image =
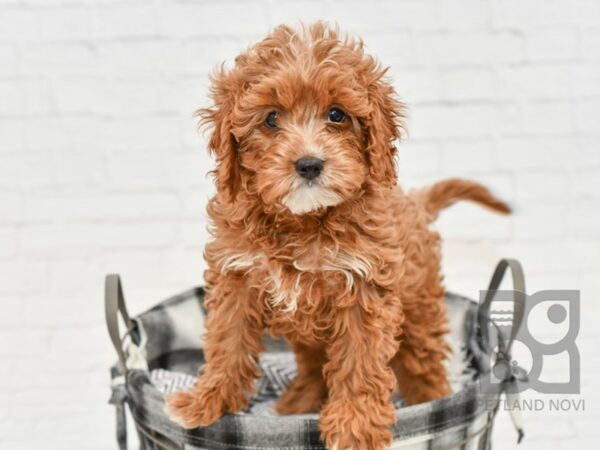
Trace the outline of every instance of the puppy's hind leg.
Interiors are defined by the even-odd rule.
[[[323,366],[326,361],[326,356],[324,348],[320,347],[313,347],[297,342],[292,342],[291,346],[296,355],[298,370],[297,376],[287,390],[279,399],[276,405],[276,410],[280,415],[297,414],[303,414],[313,412],[318,412],[321,406],[325,402],[327,395],[327,387],[323,375]]]
[[[451,391],[444,362],[450,350],[449,346],[444,337],[447,332],[447,318],[443,295],[430,297],[426,299],[408,299],[403,302],[403,310],[405,317],[401,339],[402,343],[400,349],[391,361],[390,366],[394,369],[398,382],[398,389],[409,404],[415,404],[435,400],[449,395]]]

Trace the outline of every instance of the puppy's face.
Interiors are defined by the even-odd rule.
[[[239,156],[241,165],[253,174],[253,183],[265,204],[280,204],[298,215],[335,205],[356,194],[364,183],[368,172],[368,166],[364,149],[365,143],[361,123],[342,96],[333,96],[328,93],[340,82],[336,78],[328,80],[321,71],[312,75],[321,79],[320,92],[314,92],[315,80],[290,80],[288,76],[269,80],[269,92],[251,93],[256,104],[250,110],[258,116],[249,120],[256,120],[250,132],[239,140]],[[284,92],[288,92],[289,98],[280,96]]]
[[[360,44],[340,40],[335,32],[319,23],[299,34],[286,27],[279,27],[267,38],[237,58],[235,68],[228,73],[222,72],[214,79],[213,90],[215,107],[201,112],[205,120],[212,121],[215,128],[209,145],[217,155],[217,183],[220,193],[232,200],[240,189],[259,197],[265,206],[272,210],[286,209],[296,215],[322,211],[358,196],[368,182],[389,185],[395,184],[394,150],[393,141],[397,138],[401,104],[395,100],[392,88],[382,80],[383,72],[372,58],[364,55]]]

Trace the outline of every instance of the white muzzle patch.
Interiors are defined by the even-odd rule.
[[[340,203],[342,199],[338,193],[317,184],[303,184],[289,193],[283,198],[282,202],[294,215],[301,215],[315,210],[322,207],[334,206]]]

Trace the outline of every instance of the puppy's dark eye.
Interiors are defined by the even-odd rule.
[[[328,120],[332,122],[338,123],[343,121],[346,117],[346,115],[341,109],[337,108],[331,108],[328,112]]]
[[[277,123],[278,115],[276,112],[271,112],[267,117],[264,123],[265,127],[272,129],[274,129],[278,127]]]

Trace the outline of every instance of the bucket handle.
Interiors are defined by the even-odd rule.
[[[523,270],[519,260],[506,258],[500,260],[494,271],[484,298],[478,309],[478,317],[479,329],[486,347],[490,347],[488,324],[496,325],[490,317],[490,309],[499,287],[505,275],[507,269],[510,269],[513,287],[513,302],[512,321],[510,335],[505,338],[501,330],[497,327],[498,347],[496,365],[501,364],[508,368],[511,361],[511,347],[524,319],[526,295],[525,278]],[[515,384],[517,380],[510,370],[506,370],[506,377],[503,384],[503,389],[509,401],[509,414],[518,434],[517,443],[521,442],[524,436],[523,421],[519,410],[511,405],[519,401],[518,391]]]
[[[105,315],[108,332],[118,357],[119,367],[124,375],[127,373],[126,359],[123,349],[123,340],[120,333],[119,326],[119,312],[129,335],[135,328],[135,324],[131,319],[127,310],[124,298],[120,276],[117,274],[108,274],[105,279]]]
[[[495,297],[497,291],[505,275],[507,268],[510,269],[513,287],[513,318],[510,335],[506,341],[500,332],[498,338],[499,351],[509,355],[514,340],[520,328],[524,318],[526,293],[525,278],[522,266],[518,260],[514,259],[504,258],[499,261],[496,267],[491,279],[483,301],[479,306],[478,313],[479,326],[485,340],[485,345],[489,344],[488,324],[491,305]]]

